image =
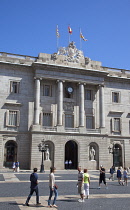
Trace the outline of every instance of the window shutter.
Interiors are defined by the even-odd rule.
[[[120,132],[122,132],[122,118],[120,118]]]
[[[50,85],[50,95],[52,98],[52,85]]]
[[[20,122],[20,111],[18,109],[17,114],[17,126],[19,126]]]
[[[10,93],[14,92],[13,91],[13,86],[12,88],[13,83],[14,82],[10,81]]]
[[[7,110],[6,113],[6,126],[8,126],[9,116],[9,110]]]
[[[93,129],[95,129],[95,116],[93,116]]]
[[[20,87],[20,82],[17,82],[17,93],[19,93]]]
[[[43,119],[43,112],[40,113],[40,119],[39,117],[40,121],[40,123],[39,121],[40,125],[42,125]]]
[[[114,120],[115,119],[111,118],[111,132],[114,132]]]

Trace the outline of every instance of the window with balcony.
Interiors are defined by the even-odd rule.
[[[20,82],[18,81],[10,81],[10,93],[19,93]]]
[[[74,116],[70,114],[65,114],[65,127],[68,128],[73,128],[74,126]]]
[[[85,90],[85,100],[92,100],[92,90],[86,89]]]
[[[93,129],[94,125],[93,127],[93,116],[86,116],[86,128],[89,129]]]
[[[43,113],[43,126],[52,126],[52,118],[51,113]]]
[[[43,96],[50,96],[51,98],[52,94],[52,86],[50,85],[43,85]]]
[[[112,92],[112,102],[115,103],[120,103],[120,93],[118,92]]]
[[[18,109],[17,111],[11,110],[7,110],[6,113],[6,126],[15,127],[19,126],[20,120],[20,113]]]

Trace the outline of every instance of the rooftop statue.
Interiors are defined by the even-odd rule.
[[[65,57],[65,59],[63,60],[70,62],[74,62],[79,63],[80,58],[84,59],[84,56],[82,51],[77,49],[74,42],[73,41],[69,43],[68,47],[60,47],[58,50],[58,55],[64,55]]]

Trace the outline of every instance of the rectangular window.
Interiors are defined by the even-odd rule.
[[[6,115],[6,126],[10,126],[14,127],[19,126],[19,124],[20,112],[18,111],[11,110],[7,110]]]
[[[52,96],[52,86],[50,85],[44,85],[43,88],[43,96]]]
[[[121,102],[120,101],[120,96],[119,92],[112,92],[112,102],[117,103]]]
[[[65,127],[68,128],[73,128],[74,127],[73,124],[74,124],[73,119],[73,115],[69,114],[65,114]]]
[[[87,116],[86,119],[86,128],[91,129],[93,129],[93,116]]]
[[[86,89],[85,90],[85,100],[92,100],[92,90]]]
[[[120,132],[120,118],[114,118],[114,132]]]
[[[10,93],[19,93],[19,90],[20,82],[14,81],[10,81]]]
[[[51,113],[43,113],[43,126],[52,126],[52,120]]]

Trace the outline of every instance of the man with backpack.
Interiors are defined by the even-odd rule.
[[[36,204],[39,205],[42,203],[39,203],[39,196],[38,181],[37,168],[35,168],[34,167],[33,172],[30,176],[31,186],[30,185],[31,190],[30,188],[30,193],[26,201],[25,205],[28,206],[29,206],[29,201],[34,192],[36,193]]]

